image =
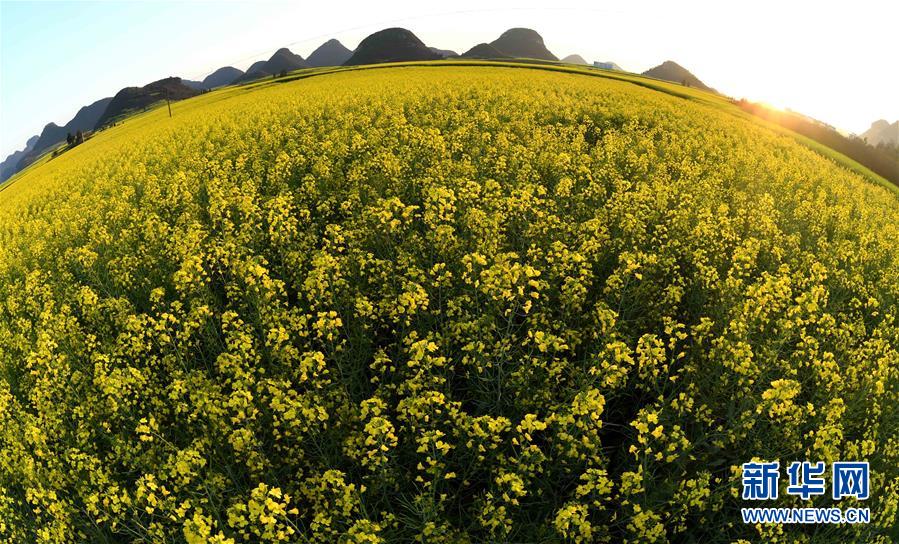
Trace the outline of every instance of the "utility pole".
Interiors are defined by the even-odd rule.
[[[165,96],[167,104],[169,116],[171,119],[172,115],[171,108],[169,97],[169,92],[167,88],[165,90]]]

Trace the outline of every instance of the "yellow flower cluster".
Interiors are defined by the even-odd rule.
[[[708,95],[675,96],[626,81],[520,66],[405,66],[333,73],[215,92],[139,116],[26,173],[0,192],[0,542],[438,543],[505,542],[892,542],[899,522],[899,206],[895,196]],[[739,464],[752,460],[870,460],[872,523],[816,530],[744,525],[739,518]],[[831,505],[828,496],[803,504],[784,493],[772,506]]]

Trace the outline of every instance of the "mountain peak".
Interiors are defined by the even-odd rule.
[[[325,42],[313,51],[309,56],[306,61],[308,65],[313,67],[336,66],[341,66],[352,56],[352,52],[339,41],[332,38]]]
[[[305,61],[302,56],[294,53],[284,46],[275,52],[268,60],[262,60],[254,62],[244,73],[236,75],[237,76],[228,83],[238,83],[250,81],[269,76],[276,75],[282,72],[289,72],[304,68],[309,68],[310,64]]]
[[[687,69],[672,60],[666,60],[661,64],[642,73],[642,75],[658,79],[701,89],[712,92],[717,92],[705,84]]]
[[[265,64],[264,71],[270,74],[277,74],[283,71],[290,71],[310,67],[301,56],[294,53],[287,48],[281,48],[275,52]]]
[[[214,71],[205,78],[202,83],[205,88],[210,89],[230,84],[245,73],[243,71],[231,66],[225,66]]]
[[[432,51],[412,32],[404,28],[394,27],[375,32],[363,39],[351,57],[346,61],[344,65],[374,64],[378,63],[425,60],[435,60],[443,58]]]
[[[534,30],[526,28],[512,28],[502,33],[499,38],[489,44],[505,55],[515,57],[557,61],[559,59],[548,50],[544,44],[542,36]]]
[[[578,54],[571,54],[561,59],[561,62],[572,64],[577,64],[586,65],[588,64],[585,59]]]
[[[253,63],[248,68],[245,73],[249,75],[263,70],[267,62],[266,60],[261,60]]]
[[[516,28],[511,28],[502,33],[499,39],[520,39],[537,42],[543,44],[542,36],[536,31],[532,29],[521,27],[514,27]]]
[[[899,120],[891,124],[887,120],[881,119],[872,123],[871,127],[860,136],[870,144],[876,146],[880,144],[891,145],[899,145]]]
[[[467,58],[486,59],[497,59],[508,58],[510,57],[493,46],[487,43],[481,43],[476,45],[461,55],[461,57]]]

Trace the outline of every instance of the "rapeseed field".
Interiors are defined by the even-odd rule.
[[[407,66],[343,72],[218,91],[135,117],[0,187],[0,542],[375,543],[590,542],[895,542],[899,501],[899,198],[782,134],[721,107],[619,80],[520,67],[482,66]],[[871,461],[871,499],[842,503],[871,508],[871,523],[851,526],[745,526],[740,518],[740,464],[754,459]],[[831,506],[829,496],[806,502],[783,495],[775,506]]]

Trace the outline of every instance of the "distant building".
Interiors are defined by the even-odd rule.
[[[593,64],[594,67],[607,70],[613,70],[622,71],[622,68],[613,62],[608,62],[594,61]]]

